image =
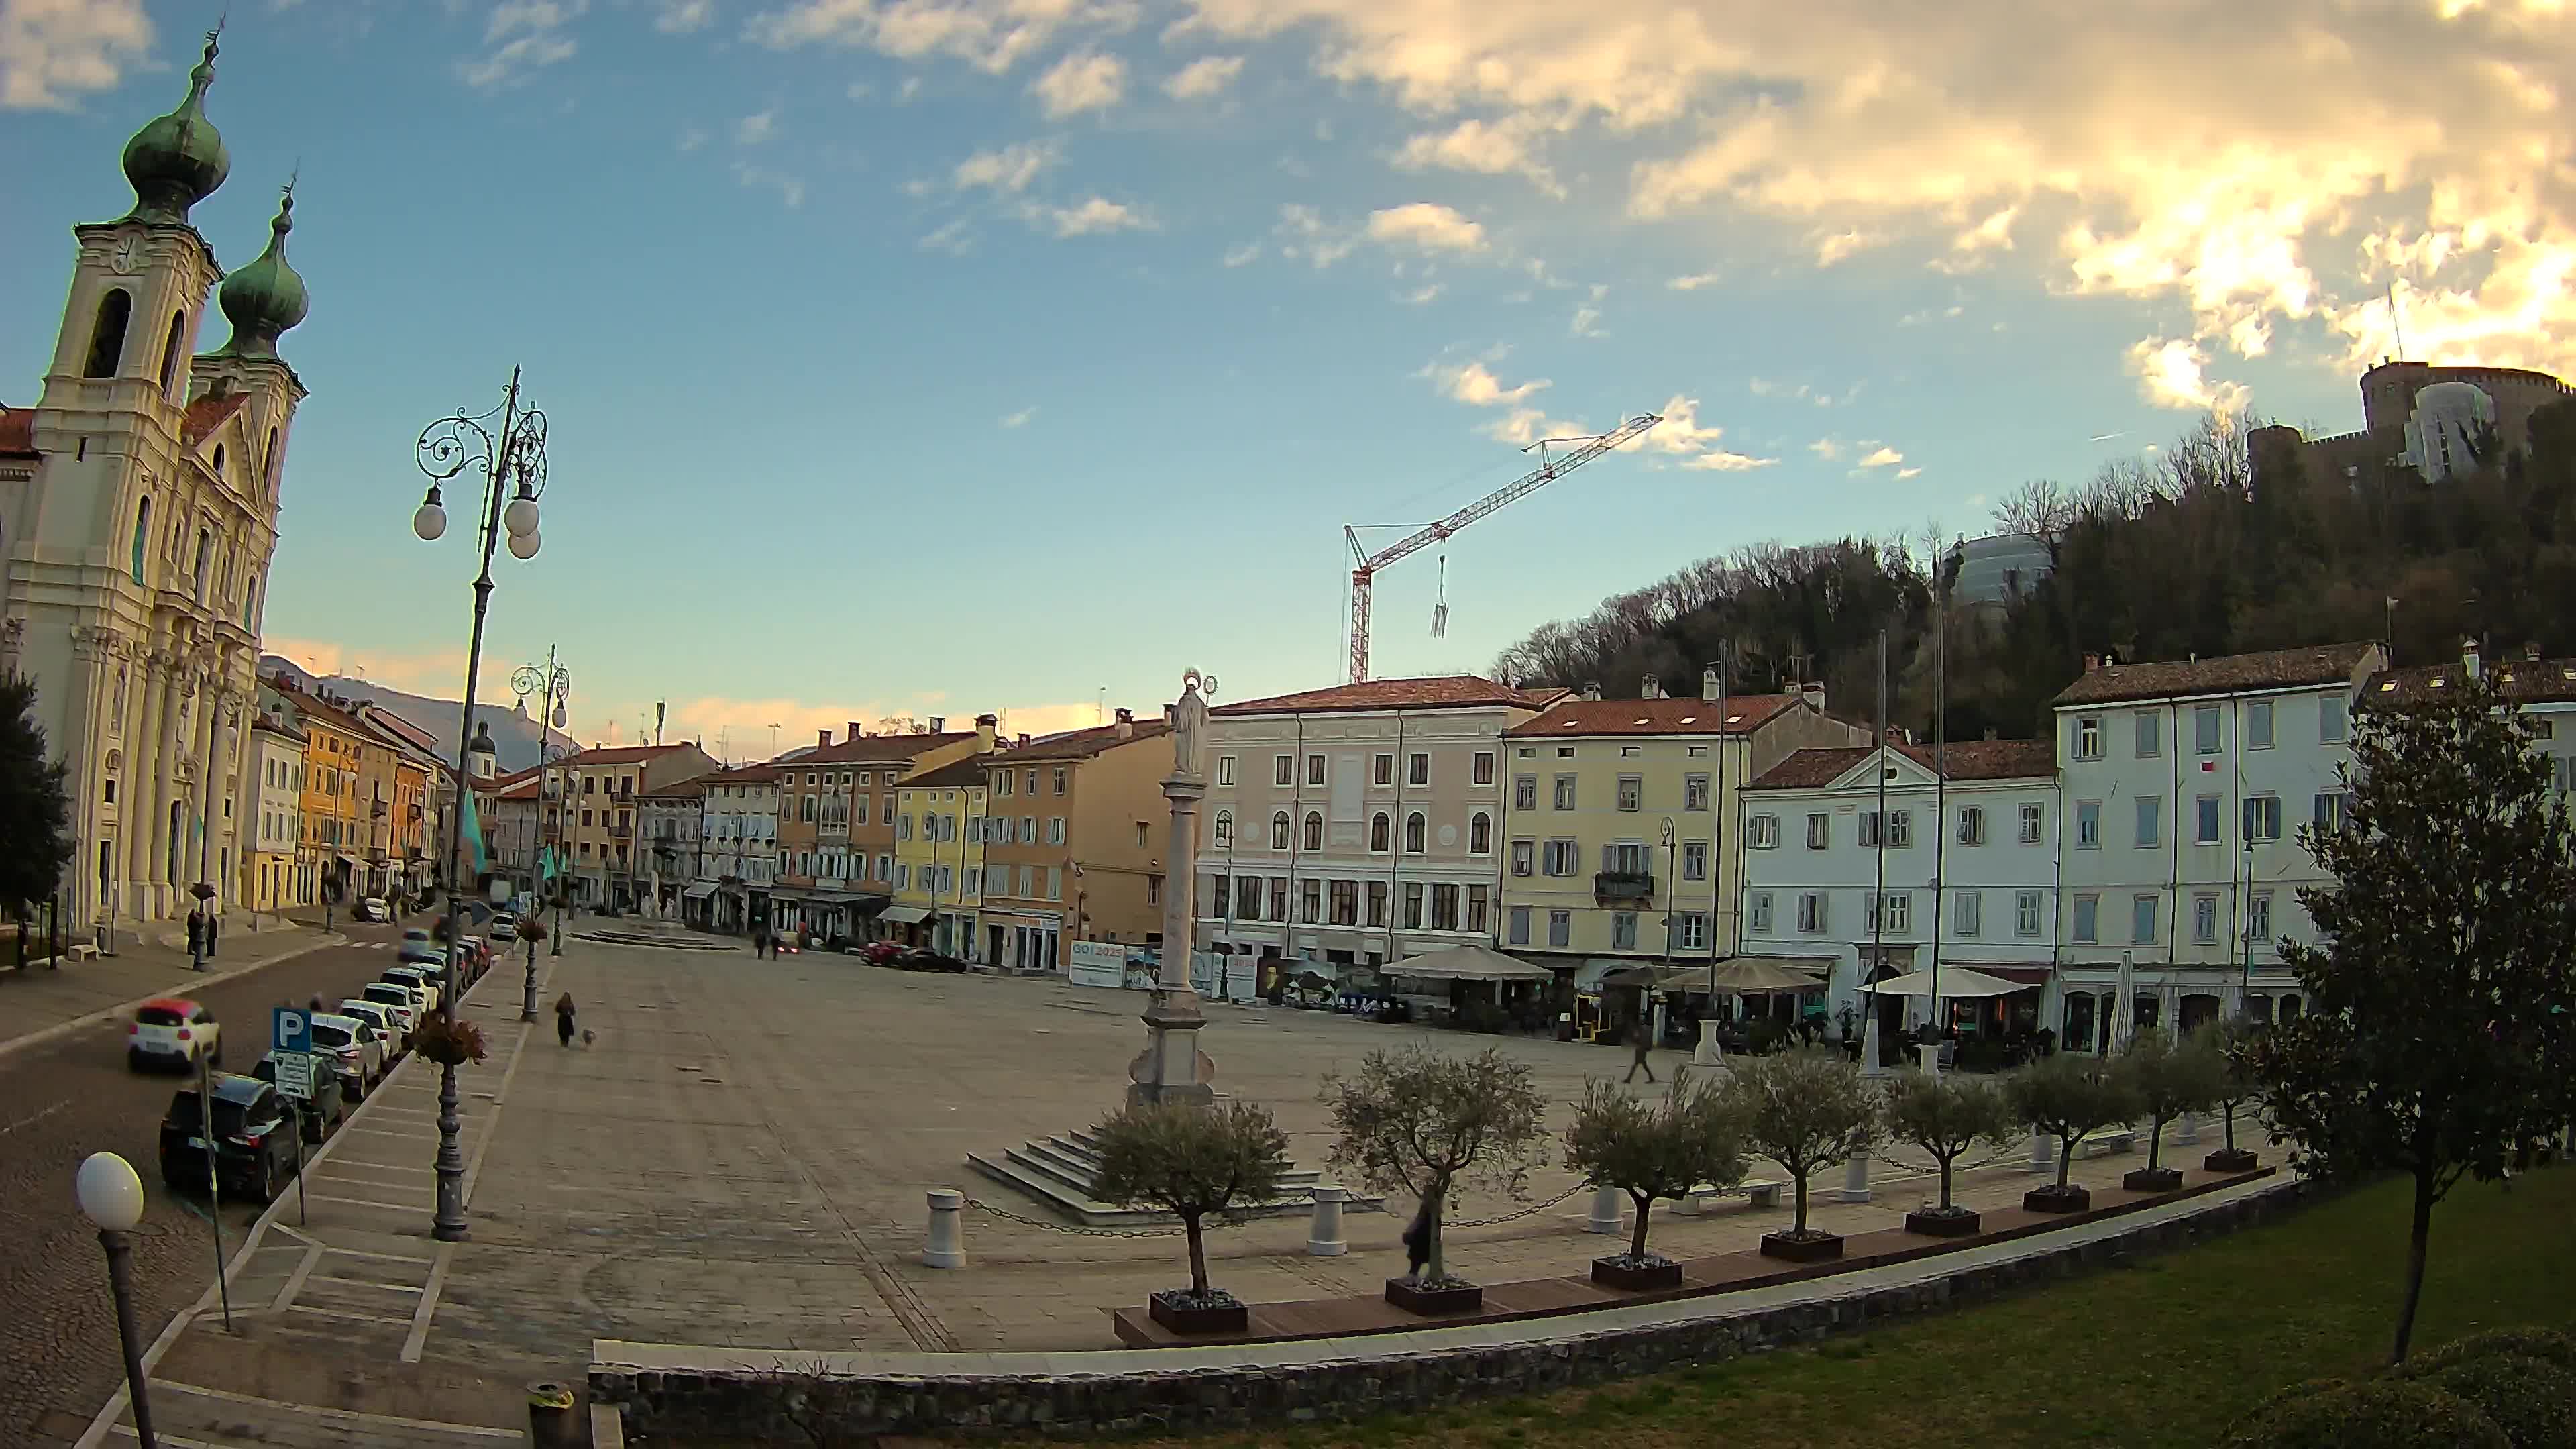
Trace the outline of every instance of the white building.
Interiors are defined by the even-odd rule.
[[[2542,659],[2537,646],[2527,647],[2519,656],[2483,661],[2476,641],[2463,641],[2461,662],[2387,670],[2372,681],[2363,694],[2362,709],[2384,702],[2424,696],[2456,685],[2464,676],[2475,678],[2483,671],[2495,674],[2507,698],[2534,719],[2539,737],[2537,747],[2550,761],[2553,781],[2560,792],[2576,791],[2576,658]]]
[[[236,808],[250,837],[237,887],[241,903],[250,910],[274,913],[312,905],[319,887],[313,854],[303,843],[304,738],[300,730],[263,713],[253,723],[242,798]]]
[[[705,788],[699,836],[698,875],[682,893],[684,919],[717,931],[739,932],[768,917],[770,891],[778,876],[778,828],[781,769],[765,764],[720,771],[699,777]]]
[[[1564,695],[1562,690],[1522,691],[1477,676],[1374,680],[1213,709],[1206,746],[1211,786],[1201,808],[1197,934],[1201,949],[1370,966],[1470,942],[1494,943],[1502,892],[1503,734]]]
[[[1918,745],[1801,749],[1758,778],[1741,793],[1745,858],[1743,954],[1825,972],[1828,1016],[1859,1031],[1865,982],[1920,970],[1966,968],[2025,984],[2026,989],[2004,997],[1953,1002],[1950,1020],[1964,1039],[2031,1031],[2047,1024],[2046,991],[2055,957],[2059,791],[2049,742],[1969,741],[1936,749]],[[1882,1030],[1891,1033],[1924,1016],[1927,1003],[1892,997],[1879,1004]]]
[[[2085,673],[2053,700],[2064,803],[2059,834],[2063,905],[2059,921],[2060,1041],[2079,1051],[2108,1041],[2123,960],[2129,964],[2132,1020],[2192,1027],[2242,1008],[2263,1017],[2294,1015],[2301,1007],[2298,985],[2279,959],[2277,941],[2314,939],[2295,892],[2325,879],[2296,837],[2299,825],[2339,820],[2353,708],[2387,661],[2378,644],[2347,644],[2179,662],[2119,665],[2088,656]]]

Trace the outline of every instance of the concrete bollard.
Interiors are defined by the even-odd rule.
[[[2187,1111],[2181,1114],[2173,1141],[2177,1145],[2194,1145],[2201,1141],[2202,1133],[2199,1113]]]
[[[962,1217],[965,1195],[954,1189],[929,1190],[927,1197],[930,1212],[928,1245],[921,1258],[925,1265],[936,1268],[951,1269],[965,1267],[966,1259],[962,1243]]]
[[[1595,1234],[1616,1235],[1622,1230],[1622,1201],[1625,1195],[1619,1188],[1603,1186],[1596,1189],[1584,1230]]]
[[[1869,1077],[1878,1077],[1886,1074],[1886,1070],[1881,1063],[1881,1047],[1877,1015],[1873,1007],[1865,1021],[1862,1041],[1862,1075]]]
[[[2054,1173],[2056,1152],[2054,1139],[2045,1131],[2035,1126],[2031,1130],[2029,1152],[2023,1170],[2032,1173]]]
[[[1937,1079],[1941,1076],[1938,1044],[1926,1044],[1920,1050],[1919,1065],[1924,1076]]]
[[[1831,1194],[1835,1201],[1846,1203],[1866,1203],[1872,1201],[1873,1195],[1870,1183],[1871,1155],[1865,1152],[1851,1158],[1846,1166],[1844,1186]]]
[[[1313,1190],[1313,1212],[1306,1249],[1310,1256],[1340,1256],[1348,1251],[1342,1225],[1343,1204],[1348,1190],[1337,1184],[1319,1183]]]

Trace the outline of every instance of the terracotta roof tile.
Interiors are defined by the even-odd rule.
[[[1217,716],[1502,706],[1541,709],[1563,696],[1562,689],[1519,690],[1477,675],[1452,675],[1417,678],[1380,679],[1229,704],[1211,710]]]
[[[193,448],[246,406],[249,399],[249,394],[235,392],[218,397],[210,395],[197,398],[188,405],[183,416],[182,440],[184,447]]]
[[[2196,660],[2104,665],[2078,678],[2055,697],[2053,704],[2059,707],[2190,695],[2320,685],[2348,679],[2377,645],[2365,642],[2295,648]]]
[[[2531,703],[2576,701],[2576,658],[2544,659],[2511,658],[2484,661],[2481,671],[2500,680],[2507,699]],[[2375,702],[2433,697],[2439,689],[2454,688],[2465,676],[2464,666],[2457,662],[2384,671],[2374,676],[2361,695],[2365,706]]]
[[[997,757],[989,755],[976,755],[944,765],[921,775],[899,781],[898,789],[927,788],[952,788],[978,786],[986,783],[986,764]],[[1016,752],[1011,758],[1018,759]]]
[[[0,405],[0,455],[36,457],[32,434],[34,415],[29,409],[10,409]]]
[[[1953,741],[1939,756],[1931,745],[1893,745],[1896,751],[1931,771],[1939,757],[1951,781],[2041,778],[2055,775],[2054,740],[2030,741]],[[1744,788],[1753,789],[1817,788],[1830,783],[1876,752],[1869,746],[1808,748],[1793,753]]]
[[[769,763],[758,763],[715,772],[698,778],[708,785],[758,784],[775,782],[785,771],[782,767]]]
[[[993,757],[1013,763],[1088,759],[1110,748],[1137,740],[1158,738],[1168,734],[1168,724],[1162,720],[1136,721],[1130,736],[1119,737],[1116,725],[1099,726],[1051,735]]]
[[[931,750],[976,738],[973,731],[928,733],[862,735],[830,745],[807,748],[791,756],[796,766],[854,763],[882,763],[911,760]],[[780,757],[783,763],[791,757]]]
[[[1560,700],[1545,712],[1506,731],[1507,736],[1521,738],[1614,735],[1698,735],[1748,733],[1800,702],[1796,695],[1734,696],[1716,704],[1698,699]]]
[[[686,743],[613,747],[595,747],[557,761],[560,765],[593,766],[624,764],[648,761],[676,751],[691,748]]]

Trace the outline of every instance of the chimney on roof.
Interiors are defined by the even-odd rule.
[[[818,748],[829,748],[832,742],[832,733],[828,727],[818,729]]]
[[[1124,740],[1132,738],[1134,734],[1134,721],[1132,709],[1122,707],[1115,710],[1115,726],[1117,738]]]
[[[1658,675],[1648,672],[1642,676],[1639,698],[1649,700],[1665,698]]]
[[[2541,647],[2537,641],[2528,641],[2524,647],[2523,657],[2526,662],[2535,663],[2539,662],[2541,658]]]
[[[1602,697],[1602,687],[1598,681],[1588,681],[1582,688],[1582,698],[1588,701],[1599,701]]]
[[[1703,669],[1701,686],[1702,690],[1702,701],[1706,703],[1723,703],[1725,689],[1723,675],[1714,664]]]
[[[855,741],[863,737],[864,733],[861,722],[855,721],[846,721],[845,741]]]
[[[2086,653],[2084,657],[2084,673],[2090,675],[2098,672],[2102,664],[2101,656],[2096,653]]]
[[[2481,676],[2481,663],[2479,643],[2474,637],[2463,638],[2461,647],[2463,670],[2466,677],[2474,680]]]
[[[940,716],[930,716],[927,722],[927,732],[935,734],[945,732],[945,718]]]
[[[1825,686],[1819,681],[1805,684],[1800,689],[1801,696],[1807,705],[1820,714],[1824,712],[1826,699]]]
[[[1025,731],[1017,735],[1015,745],[1020,748],[1026,748],[1030,743],[1030,736]]]
[[[996,745],[998,726],[998,715],[987,713],[976,716],[977,753],[989,753]],[[933,730],[937,730],[941,721],[933,720]]]

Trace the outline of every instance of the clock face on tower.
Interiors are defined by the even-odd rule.
[[[140,241],[136,235],[128,234],[117,243],[111,254],[111,262],[114,269],[119,275],[132,275],[138,270],[142,256]]]

